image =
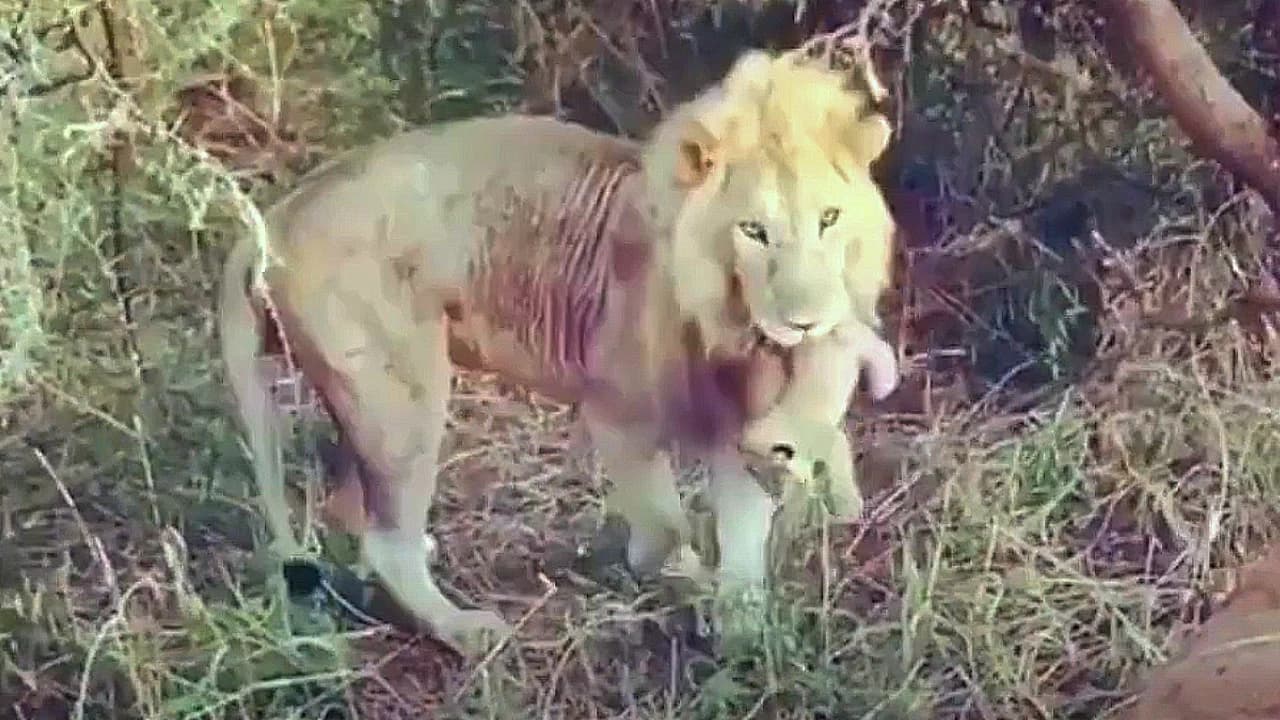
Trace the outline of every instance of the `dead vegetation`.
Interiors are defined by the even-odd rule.
[[[724,68],[745,39],[780,46],[856,19],[861,3],[808,1],[805,15],[696,2],[513,3],[511,12],[478,3],[389,3],[274,2],[249,11],[111,0],[85,17],[54,3],[0,4],[1,84],[13,102],[0,111],[9,144],[0,196],[0,399],[0,709],[17,717],[274,718],[926,718],[1265,717],[1275,700],[1252,692],[1274,651],[1269,559],[1234,576],[1276,537],[1280,493],[1275,264],[1264,201],[1194,154],[1155,97],[1109,67],[1091,10],[1077,2],[875,3],[869,26],[903,136],[882,174],[905,232],[889,323],[908,363],[903,388],[880,406],[857,405],[852,418],[868,515],[850,527],[815,526],[800,543],[764,647],[714,659],[693,617],[657,585],[638,585],[595,549],[602,475],[578,439],[570,410],[472,375],[457,379],[437,519],[443,574],[462,593],[522,623],[518,641],[479,668],[461,668],[433,644],[355,621],[332,606],[282,608],[256,561],[250,478],[226,399],[211,329],[215,280],[242,192],[265,201],[326,154],[405,123],[523,106],[633,135]],[[1253,107],[1274,114],[1280,71],[1267,0],[1199,7],[1193,25],[1214,60]],[[320,502],[315,433],[299,433],[293,468],[299,504]],[[128,29],[139,77],[107,71],[104,17]],[[133,150],[126,178],[107,173],[119,136]],[[321,533],[330,559],[350,557],[344,536]],[[1208,619],[1197,638],[1180,649],[1180,627]]]

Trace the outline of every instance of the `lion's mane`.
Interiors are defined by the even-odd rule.
[[[669,306],[652,313],[653,335],[679,339],[677,352],[686,362],[681,379],[665,398],[669,427],[698,446],[721,444],[747,417],[759,412],[779,395],[791,370],[784,351],[760,345],[750,330],[747,312],[734,290],[732,239],[726,234],[708,230],[704,219],[712,207],[729,201],[722,192],[724,167],[751,167],[751,159],[771,163],[802,179],[813,175],[808,169],[831,162],[858,186],[846,209],[866,225],[856,259],[847,263],[844,289],[852,295],[861,321],[876,327],[875,301],[890,281],[892,220],[870,175],[870,166],[885,148],[891,131],[886,118],[874,108],[882,90],[868,66],[849,73],[835,71],[797,51],[776,57],[751,51],[737,61],[722,81],[679,108],[655,128],[642,149],[649,217],[658,242],[656,257]],[[703,162],[711,168],[705,179],[694,179]]]

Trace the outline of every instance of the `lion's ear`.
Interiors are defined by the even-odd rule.
[[[892,127],[885,116],[877,112],[858,120],[853,121],[845,130],[845,142],[859,167],[868,167],[882,155],[889,145],[892,135]]]
[[[677,148],[677,155],[674,169],[676,183],[685,188],[696,187],[706,181],[718,162],[719,142],[703,124],[695,120],[688,123],[682,133]]]
[[[887,148],[892,137],[893,130],[888,118],[877,108],[888,98],[888,92],[876,73],[874,63],[869,55],[863,55],[853,78],[858,90],[865,94],[864,113],[855,123],[851,140],[855,156],[859,162],[868,166],[879,158]]]
[[[888,92],[876,73],[873,61],[865,51],[838,48],[835,53],[823,58],[807,60],[823,66],[827,65],[843,74],[842,85],[847,101],[840,104],[830,119],[842,144],[858,167],[867,168],[885,152],[892,138],[892,127],[888,119],[878,108],[887,98]]]

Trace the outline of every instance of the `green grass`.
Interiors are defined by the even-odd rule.
[[[902,486],[934,489],[911,498],[880,498],[872,512],[882,520],[867,528],[811,528],[801,547],[804,570],[782,589],[763,644],[713,661],[687,645],[689,619],[674,617],[654,587],[609,589],[556,568],[542,568],[558,588],[550,598],[532,593],[526,568],[499,578],[495,571],[522,538],[537,537],[531,557],[546,552],[551,527],[585,541],[590,524],[560,516],[567,503],[557,482],[515,483],[520,514],[478,523],[454,490],[462,477],[450,474],[442,536],[456,543],[446,572],[470,599],[508,595],[509,618],[531,611],[518,641],[474,675],[442,676],[428,648],[372,629],[339,631],[322,617],[294,614],[294,636],[285,635],[279,608],[245,553],[215,538],[204,552],[164,553],[180,534],[148,527],[142,518],[128,532],[136,547],[110,536],[94,518],[84,518],[88,535],[99,540],[114,574],[91,556],[66,559],[85,579],[64,571],[7,601],[1,627],[9,693],[25,675],[47,690],[75,698],[86,681],[88,717],[125,704],[139,717],[322,717],[321,708],[390,708],[388,717],[411,717],[415,703],[438,704],[438,718],[586,717],[590,706],[604,717],[635,707],[639,717],[968,717],[1091,717],[1124,699],[1140,668],[1164,659],[1168,628],[1208,569],[1232,563],[1240,547],[1256,546],[1276,522],[1263,501],[1275,496],[1273,464],[1278,421],[1266,406],[1235,394],[1210,405],[1184,396],[1190,379],[1164,366],[1143,383],[1153,396],[1185,397],[1184,416],[1163,404],[1164,421],[1148,425],[1115,415],[1101,418],[1071,396],[1027,418],[1019,433],[979,425],[963,437],[946,429],[916,437]],[[1168,448],[1203,453],[1222,449],[1210,428],[1220,420],[1234,429],[1219,461],[1232,469],[1230,493],[1217,489],[1212,466],[1179,487],[1168,481],[1178,458]],[[506,431],[519,439],[559,437],[565,419],[530,416]],[[1089,444],[1106,431],[1143,461],[1123,468],[1103,460]],[[475,467],[510,468],[499,442],[468,448]],[[1220,530],[1199,549],[1183,538],[1216,512]],[[1127,519],[1098,527],[1107,512]],[[487,551],[497,537],[504,550]],[[571,511],[590,518],[591,507]]]

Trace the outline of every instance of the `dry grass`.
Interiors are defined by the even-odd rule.
[[[576,449],[570,412],[479,378],[459,377],[434,528],[442,543],[441,573],[461,595],[521,623],[518,641],[481,668],[461,668],[431,644],[379,628],[334,626],[332,615],[293,610],[294,637],[282,635],[280,608],[260,586],[243,532],[244,501],[189,489],[211,473],[243,475],[245,463],[229,456],[190,467],[186,490],[161,481],[156,500],[164,527],[149,523],[150,508],[122,504],[150,490],[90,491],[103,468],[65,461],[90,434],[76,434],[59,450],[8,452],[25,473],[69,489],[58,509],[11,518],[5,565],[12,590],[4,612],[6,688],[24,717],[71,715],[96,718],[128,704],[141,717],[408,717],[475,718],[554,717],[1092,717],[1122,702],[1139,667],[1162,660],[1173,621],[1194,616],[1219,579],[1214,576],[1274,535],[1279,422],[1272,407],[1277,387],[1258,367],[1259,347],[1237,324],[1225,324],[1192,341],[1183,332],[1130,326],[1088,381],[1014,416],[947,404],[947,388],[932,388],[931,411],[870,416],[855,427],[868,449],[863,477],[874,497],[865,523],[816,529],[803,543],[764,648],[716,660],[660,587],[635,587],[623,574],[582,564],[577,550],[590,544],[599,519],[600,471]],[[1185,268],[1205,293],[1221,289],[1233,263],[1189,246]],[[1152,301],[1169,264],[1164,250],[1135,251],[1127,262]],[[203,422],[209,437],[230,438],[230,426],[211,412]],[[211,382],[201,390],[212,406],[221,391]]]
[[[636,583],[609,560],[618,543],[597,541],[603,479],[566,409],[475,374],[458,377],[433,528],[442,548],[439,571],[461,599],[497,609],[521,628],[513,643],[480,667],[462,667],[430,641],[355,622],[326,605],[311,609],[280,604],[257,557],[252,487],[212,341],[214,284],[231,219],[225,184],[202,184],[215,164],[183,154],[194,141],[244,176],[288,177],[322,135],[331,149],[397,124],[398,118],[359,107],[352,98],[381,97],[387,83],[352,71],[327,85],[289,68],[258,78],[277,91],[249,101],[234,72],[155,81],[204,110],[176,125],[134,117],[147,169],[131,202],[130,323],[97,244],[76,245],[64,265],[46,263],[47,246],[32,240],[38,262],[0,265],[6,285],[44,272],[53,288],[25,315],[0,316],[0,348],[18,348],[18,322],[41,325],[5,372],[0,432],[0,711],[21,718],[893,718],[1096,718],[1121,710],[1144,668],[1165,658],[1179,623],[1201,616],[1236,566],[1276,535],[1280,442],[1273,319],[1277,293],[1256,204],[1192,161],[1166,125],[1120,116],[1120,155],[1149,157],[1150,183],[1175,188],[1174,197],[1144,197],[1124,220],[1111,219],[1106,189],[1084,197],[1099,226],[1061,243],[1051,223],[1009,218],[1029,186],[1074,208],[1070,189],[1045,189],[1040,166],[1090,185],[1069,142],[1035,139],[1031,120],[1010,110],[997,143],[975,130],[992,103],[965,104],[941,78],[962,66],[946,53],[986,47],[949,15],[932,31],[947,48],[917,48],[919,66],[936,63],[911,100],[956,136],[931,162],[942,167],[927,213],[902,213],[916,229],[942,217],[904,256],[890,324],[909,361],[903,388],[882,407],[859,406],[854,423],[868,515],[853,526],[814,526],[798,541],[763,644],[714,656],[693,612],[676,604],[670,587]],[[580,69],[558,94],[536,97],[603,124],[640,125],[654,113],[647,58],[657,37],[604,24],[569,12],[520,38],[548,80],[559,62]],[[64,148],[70,168],[31,164],[30,186],[47,181],[67,197],[39,207],[7,192],[1,218],[31,237],[73,236],[75,209],[106,207],[97,176],[73,165],[99,152],[83,126]],[[302,69],[323,54],[353,64],[375,33],[340,35],[341,11],[299,0],[273,32]],[[301,433],[291,458],[299,508],[320,485],[311,433]],[[1022,76],[994,84],[999,99],[1051,93]],[[627,62],[637,72],[621,93],[646,100],[620,114],[610,93]],[[449,66],[450,98],[463,103],[470,64]],[[327,555],[342,560],[346,538],[321,532]],[[31,115],[25,126],[33,138],[58,118]],[[295,41],[305,32],[325,39],[323,51]],[[584,67],[574,52],[617,59]],[[219,228],[183,232],[193,216]],[[537,17],[549,11],[533,0],[520,6]],[[1052,100],[1037,113],[1066,112]],[[1017,156],[1024,139],[1039,154]]]

